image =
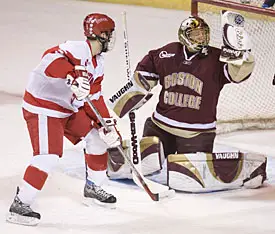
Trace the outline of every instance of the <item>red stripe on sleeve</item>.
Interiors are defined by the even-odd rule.
[[[100,91],[101,91],[101,83],[103,79],[103,76],[102,76],[100,77],[99,77],[96,79],[94,83],[92,83],[90,91],[90,94],[94,94]]]
[[[81,60],[74,57],[70,52],[65,50],[65,51],[60,49],[59,46],[54,46],[56,47],[53,47],[45,51],[42,57],[43,57],[47,54],[51,53],[55,53],[58,52],[58,53],[63,55],[63,56],[69,60],[67,61],[73,65],[73,66],[77,65],[81,65]]]
[[[45,74],[50,77],[55,78],[66,78],[67,74],[73,71],[74,67],[65,57],[61,58],[54,59],[53,62],[49,64],[45,70]]]
[[[108,109],[102,96],[99,96],[101,97],[97,100],[92,100],[92,102],[103,118],[110,118],[110,115]],[[88,116],[92,119],[98,122],[99,124],[99,122],[96,116],[92,110],[91,109],[87,102],[85,102],[84,105],[84,109]]]
[[[56,47],[53,47],[45,51],[42,57],[44,57],[46,54],[53,53],[57,52],[59,50],[59,46],[54,46]]]

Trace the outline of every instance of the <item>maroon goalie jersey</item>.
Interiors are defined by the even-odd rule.
[[[140,72],[149,82],[158,81],[162,87],[157,106],[155,111],[152,117],[154,122],[161,126],[179,130],[202,131],[212,130],[216,128],[216,109],[220,92],[224,85],[233,81],[228,72],[228,64],[219,61],[220,49],[209,47],[208,56],[202,58],[198,53],[189,55],[186,50],[185,46],[178,42],[173,42],[155,50],[151,50],[138,64],[136,70]]]

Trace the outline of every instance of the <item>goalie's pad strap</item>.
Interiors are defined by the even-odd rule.
[[[169,155],[167,165],[168,184],[171,188],[182,191],[191,192],[205,192],[239,188],[243,186],[253,188],[261,186],[266,177],[266,157],[262,155],[236,152],[225,152],[221,153],[203,153],[183,154]],[[245,186],[246,182],[248,186]],[[249,181],[253,183],[248,183]]]

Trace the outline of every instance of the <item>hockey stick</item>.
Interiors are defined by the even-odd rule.
[[[137,179],[139,184],[143,187],[146,192],[151,198],[151,199],[155,201],[159,201],[161,199],[159,198],[170,196],[171,192],[172,193],[167,186],[164,187],[167,187],[166,191],[155,192],[155,193],[148,187],[152,187],[152,183],[155,183],[151,181],[150,181],[142,176],[138,170],[136,168],[129,157],[125,154],[121,146],[117,146],[119,147],[116,147],[120,153],[127,162],[131,168],[132,171]],[[95,114],[98,119],[107,132],[111,131],[110,130],[103,118],[93,104],[89,99],[90,98],[85,98],[85,100],[89,105],[92,110]]]
[[[130,121],[131,139],[130,149],[131,155],[131,162],[140,175],[142,170],[141,167],[141,158],[140,149],[137,138],[136,130],[135,115],[134,111],[131,111],[128,116]],[[130,80],[131,76],[130,62],[129,49],[128,36],[127,29],[126,14],[125,10],[122,14],[123,24],[124,47],[125,56],[126,68],[127,79]],[[159,195],[163,195],[163,197],[168,196],[169,196],[175,193],[175,191],[166,186],[150,180],[143,177],[143,180],[148,184],[150,189],[154,191],[157,191]],[[132,170],[132,174],[134,182],[139,186],[141,186],[139,178],[136,177],[136,172]]]

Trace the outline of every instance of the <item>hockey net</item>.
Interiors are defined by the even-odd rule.
[[[248,5],[242,4],[238,1],[214,0],[192,0],[192,15],[197,15],[203,18],[209,24],[211,31],[211,37],[210,44],[220,48],[222,43],[222,34],[220,18],[220,12],[222,9],[240,12],[245,18],[245,27],[252,41],[252,50],[256,63],[252,76],[248,80],[243,83],[239,84],[226,85],[222,90],[217,108],[218,118],[217,133],[225,133],[239,130],[256,129],[275,129],[275,86],[273,82],[275,71],[275,10],[269,9],[262,9],[259,5],[259,0],[253,1]]]

